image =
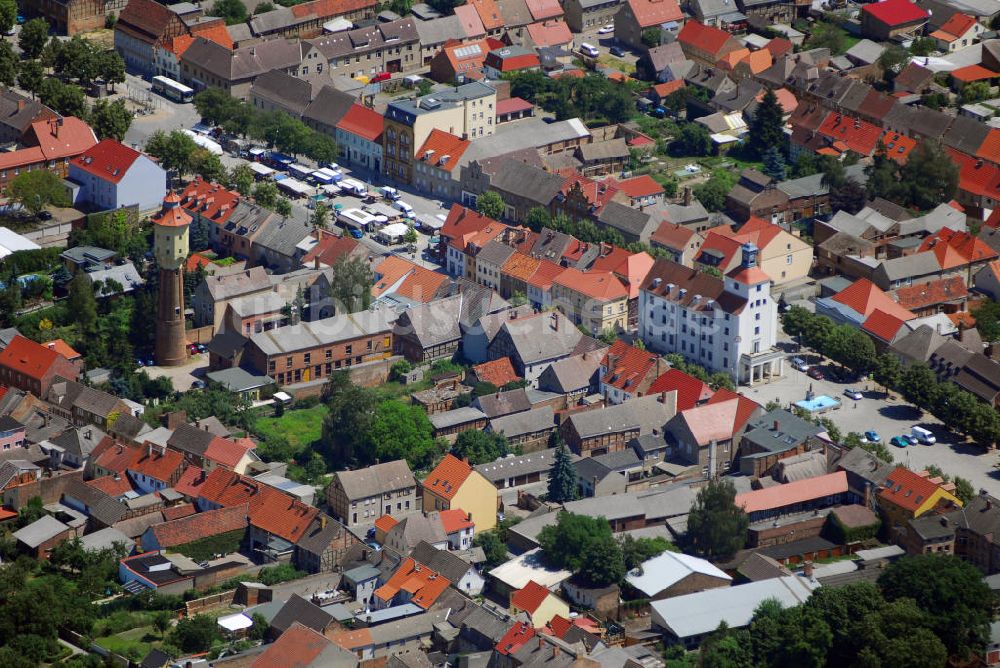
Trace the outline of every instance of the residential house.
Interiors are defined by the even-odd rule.
[[[683,66],[687,58],[679,42],[675,41],[651,48],[639,57],[636,63],[636,77],[646,81],[658,82],[646,96],[657,105],[663,104],[664,99],[684,86],[683,78],[673,78],[673,68]]]
[[[336,138],[338,125],[352,107],[358,102],[357,95],[340,90],[331,85],[324,85],[318,92],[313,100],[303,113],[301,121],[312,129]],[[359,132],[359,136],[366,137],[370,135],[371,130]],[[364,139],[373,143],[376,139]],[[352,133],[357,128],[349,127]],[[373,148],[371,155],[376,155]],[[380,138],[377,143],[382,144]]]
[[[272,70],[280,70],[290,74],[297,73],[301,67],[303,46],[298,41],[274,39],[235,49],[231,49],[202,37],[197,37],[180,58],[180,70],[182,82],[198,90],[210,87],[218,88],[238,99],[248,100],[253,82],[258,77]]]
[[[534,386],[543,370],[557,360],[596,347],[591,345],[591,340],[570,324],[558,313],[545,313],[505,320],[488,346],[488,359],[510,358],[516,372]]]
[[[567,0],[563,5],[566,23],[574,33],[583,33],[607,25],[613,25],[616,16],[622,5],[621,0]]]
[[[244,504],[225,508],[210,510],[150,526],[141,537],[142,551],[183,551],[176,549],[193,542],[228,534],[233,535],[233,545],[239,545],[247,528],[247,508]]]
[[[20,94],[13,90],[9,89],[0,92],[0,142],[7,143],[17,142],[30,129],[32,124],[39,121],[45,121],[57,119],[59,115],[54,111],[40,102]]]
[[[753,169],[748,168],[743,170],[737,183],[726,196],[726,212],[737,221],[746,221],[754,216],[773,223],[784,223],[788,206],[788,196],[778,188],[776,183],[769,177]]]
[[[155,72],[155,57],[154,48],[165,40],[191,33],[189,25],[197,24],[204,14],[201,8],[189,4],[171,8],[151,0],[129,0],[118,16],[114,28],[114,47],[124,61],[127,70],[145,76],[153,76]],[[213,19],[218,23],[223,23],[223,19]]]
[[[678,27],[684,23],[685,16],[675,0],[627,0],[613,19],[615,28],[614,35],[616,40],[641,51],[644,47],[643,35],[647,30],[654,29],[658,31],[664,26]]]
[[[874,313],[879,312],[904,322],[914,319],[916,316],[901,306],[887,294],[867,279],[859,279],[846,288],[831,297],[823,297],[816,300],[816,312],[831,318],[836,323],[861,327]]]
[[[627,574],[625,578],[626,583],[649,600],[654,601],[711,589],[730,586],[732,578],[709,561],[681,553],[667,551],[660,555],[647,560]]]
[[[351,163],[380,174],[382,167],[382,148],[383,116],[374,110],[359,104],[353,104],[336,125],[335,137],[342,157]]]
[[[106,430],[121,417],[132,413],[132,408],[117,396],[80,383],[62,378],[56,378],[45,397],[52,408],[52,412],[68,419],[76,426],[94,425]]]
[[[0,417],[0,451],[7,451],[13,448],[21,448],[25,446],[25,426],[21,423],[8,415],[4,415]]]
[[[628,307],[629,291],[615,274],[609,271],[592,271],[584,272],[574,268],[568,268],[554,279],[552,297],[553,303],[571,323],[582,327],[596,337],[607,331],[627,331],[628,327]]]
[[[540,375],[538,381],[538,389],[564,395],[569,403],[573,403],[595,391],[598,368],[603,351],[595,350],[557,360],[548,366]]]
[[[727,226],[717,226],[705,233],[701,248],[723,250],[726,261],[715,265],[723,274],[733,270],[740,259],[736,249],[747,243],[753,243],[760,251],[758,256],[760,269],[771,278],[775,288],[807,278],[811,269],[813,261],[813,250],[812,246],[780,226],[757,217],[752,217],[735,231]],[[729,243],[717,240],[717,235],[726,238]]]
[[[497,80],[507,75],[541,69],[541,64],[537,54],[533,49],[517,46],[505,46],[489,52],[483,60],[483,73],[486,78]]]
[[[481,474],[472,468],[468,463],[448,454],[423,481],[423,508],[425,512],[436,510],[460,509],[467,513],[479,531],[488,531],[496,525],[496,516],[499,498],[496,488]]]
[[[32,122],[29,129],[19,139],[21,147],[4,153],[0,159],[0,193],[4,192],[9,182],[22,173],[40,169],[47,169],[61,178],[67,178],[69,171],[69,164],[71,160],[96,144],[97,140],[93,130],[83,121],[75,117],[62,117]]]
[[[676,413],[676,393],[661,393],[638,398],[618,405],[572,413],[560,424],[559,432],[569,448],[578,455],[586,457],[622,451],[632,439],[651,434],[662,434],[666,425]]]
[[[422,67],[419,38],[413,16],[344,31],[329,33],[303,42],[303,55],[301,75],[320,74],[326,77],[346,76],[352,78],[366,77],[370,79],[379,73],[407,74]]]
[[[742,507],[749,517],[751,523],[770,521],[778,518],[840,505],[847,501],[849,490],[846,471],[839,471],[821,476],[808,478],[738,494],[735,499],[736,505]]]
[[[454,588],[464,593],[468,596],[477,596],[483,591],[485,584],[485,579],[474,566],[454,553],[447,550],[439,549],[426,542],[422,541],[416,545],[410,556],[417,562],[438,573],[448,580]]]
[[[569,605],[547,588],[531,579],[524,587],[510,594],[510,612],[514,615],[521,613],[527,614],[531,625],[535,628],[544,628],[556,615],[565,618],[569,618]]]
[[[825,443],[818,438],[824,428],[780,408],[755,417],[749,422],[740,442],[738,452],[740,473],[758,478],[767,476],[782,460],[825,447]]]
[[[708,67],[714,67],[716,63],[730,53],[740,49],[741,45],[731,34],[712,25],[691,20],[686,22],[677,36],[677,40],[685,56],[690,60]]]
[[[430,71],[429,75],[431,79],[440,83],[464,83],[470,80],[477,80],[483,77],[482,70],[485,58],[488,53],[503,46],[503,41],[491,38],[485,38],[473,42],[453,41],[443,44],[429,62]]]
[[[928,36],[935,40],[938,51],[949,53],[963,49],[979,41],[981,34],[987,29],[974,17],[960,12],[956,12]]]
[[[739,451],[739,444],[750,420],[760,415],[762,410],[759,404],[739,394],[719,390],[705,404],[677,412],[665,427],[668,443],[672,443],[675,456],[691,465],[700,466],[703,474],[711,476],[724,475],[734,467]]]
[[[248,21],[249,31],[254,38],[262,38],[266,41],[277,37],[298,38],[308,38],[323,34],[323,25],[339,18],[353,23],[370,22],[375,18],[376,3],[372,0],[312,0],[290,7],[281,6],[266,12],[257,13]]]
[[[98,210],[112,210],[136,205],[140,211],[159,209],[166,194],[166,171],[147,156],[113,139],[105,139],[71,160],[69,168],[69,179],[80,185],[74,204],[85,204]]]
[[[670,254],[670,259],[677,263],[688,267],[693,266],[694,259],[700,249],[705,236],[681,225],[664,220],[650,237],[650,245],[654,248],[666,251]]]
[[[393,296],[404,303],[425,304],[446,297],[449,290],[449,282],[447,277],[395,255],[390,255],[374,267],[375,284],[371,290],[372,297],[378,299],[388,296]]]
[[[449,549],[449,542],[438,512],[411,514],[399,520],[391,516],[382,516],[376,521],[375,530],[376,539],[380,539],[383,545],[397,554],[405,556],[420,542],[427,542],[437,549]]]
[[[52,549],[60,543],[73,535],[73,529],[51,515],[43,515],[41,518],[14,532],[11,535],[15,542],[18,551],[38,560],[47,560]]]
[[[470,145],[470,141],[435,128],[430,133],[424,143],[417,151],[414,164],[413,184],[419,189],[441,199],[452,200],[458,199],[458,181],[453,177],[453,173],[466,150]]]
[[[751,383],[782,374],[782,358],[775,353],[777,306],[770,293],[770,279],[757,265],[757,248],[748,242],[741,250],[741,266],[722,279],[683,266],[667,260],[658,260],[642,283],[639,307],[639,332],[648,350],[664,353],[679,353],[708,369],[727,372],[740,382]]]
[[[929,512],[937,512],[965,505],[953,494],[953,486],[945,485],[941,479],[931,477],[926,472],[916,473],[899,465],[885,480],[882,487],[877,491],[879,509],[884,517],[890,536],[901,537],[906,528],[908,522]]]
[[[861,14],[861,27],[862,35],[877,41],[887,41],[893,38],[917,35],[926,23],[930,15],[927,11],[908,0],[883,0],[863,6]]]
[[[78,367],[54,350],[17,334],[0,353],[0,383],[29,392],[38,397],[47,396],[52,385],[59,378],[75,380],[79,373]]]
[[[599,391],[604,397],[606,404],[616,404],[624,402],[647,393],[652,382],[665,371],[668,365],[660,356],[637,348],[620,339],[606,352],[599,367]]]
[[[510,445],[521,448],[525,452],[529,452],[548,443],[549,438],[555,426],[555,416],[552,406],[544,406],[517,413],[491,418],[486,430],[494,433],[502,434]]]
[[[76,34],[89,32],[105,28],[108,15],[116,16],[124,10],[127,5],[127,0],[115,0],[99,1],[75,0],[67,2],[58,2],[50,0],[32,0],[19,9],[27,19],[39,17],[44,18],[55,34],[64,35],[71,37]]]
[[[423,568],[411,558],[406,557],[383,585],[375,590],[372,600],[373,608],[377,610],[407,604],[411,604],[422,610],[428,609],[451,583],[445,578],[429,568]]]
[[[416,482],[405,461],[399,460],[372,465],[363,469],[335,473],[326,492],[327,501],[334,516],[348,527],[366,526],[382,515],[392,514],[399,517],[418,511]]]
[[[126,471],[135,486],[143,493],[157,492],[173,485],[179,480],[184,468],[184,455],[176,451],[149,445],[144,453],[136,460],[129,465]]]

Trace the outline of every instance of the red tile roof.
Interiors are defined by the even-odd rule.
[[[61,119],[61,124],[55,120],[44,120],[36,121],[31,124],[31,131],[34,138],[45,159],[52,160],[76,156],[91,148],[97,144],[97,139],[92,129],[83,121],[75,117],[70,116]]]
[[[475,7],[481,19],[485,29],[488,31],[499,29],[504,27],[504,21],[494,0],[468,0],[467,4],[471,5]]]
[[[491,67],[502,73],[515,72],[521,70],[531,69],[540,67],[540,60],[537,54],[533,52],[513,52],[506,47],[494,50],[487,54],[484,60],[484,65]]]
[[[558,0],[525,0],[525,3],[532,17],[536,21],[543,21],[547,19],[563,16],[564,12]]]
[[[184,503],[180,505],[165,507],[161,510],[165,521],[170,521],[193,515],[198,511],[192,503]],[[174,489],[176,490],[176,485]]]
[[[685,81],[682,79],[678,79],[671,81],[658,84],[652,86],[652,90],[656,93],[658,97],[662,99],[667,97],[678,90],[685,87]]]
[[[338,259],[351,255],[359,245],[358,241],[347,235],[341,236],[319,230],[320,237],[318,242],[301,260],[303,266],[312,266],[317,258],[321,264],[332,266]]]
[[[653,395],[673,391],[677,391],[676,404],[677,412],[692,408],[711,399],[714,393],[709,385],[677,369],[672,368],[656,378],[647,390],[647,395]]]
[[[978,159],[961,152],[951,149],[947,149],[952,161],[956,163],[960,169],[959,184],[959,189],[974,196],[983,196],[996,199],[1000,196],[1000,167],[993,163],[982,159]],[[999,209],[994,209],[993,217]]]
[[[126,445],[109,439],[101,443],[92,453],[91,457],[94,462],[95,466],[106,471],[117,473],[121,476],[125,475],[127,469],[129,468],[143,456],[145,449],[137,446]]]
[[[601,383],[634,394],[638,386],[656,366],[658,355],[635,347],[620,339],[614,342],[605,355],[601,362],[601,366],[607,370],[601,379]]]
[[[858,118],[852,118],[836,112],[830,112],[816,132],[832,142],[842,142],[847,149],[864,156],[872,155],[882,134],[881,128]]]
[[[379,277],[371,290],[373,297],[378,297],[398,283],[395,293],[412,300],[426,304],[436,298],[443,285],[448,282],[448,277],[415,264],[403,258],[393,255],[388,255],[375,269],[375,274]]]
[[[930,33],[930,37],[946,42],[952,42],[959,39],[975,26],[977,20],[973,17],[960,12],[956,12],[935,31]]]
[[[677,41],[683,46],[687,46],[721,58],[723,49],[732,37],[729,33],[714,27],[705,25],[697,21],[689,20],[684,25],[677,37]]]
[[[762,408],[761,405],[741,394],[725,388],[717,389],[707,403],[710,404],[719,403],[735,399],[738,401],[731,433],[735,433],[745,426],[748,421],[757,410]]]
[[[62,356],[56,351],[20,335],[16,335],[7,346],[0,353],[0,365],[12,371],[37,381],[41,382],[53,366]]]
[[[375,521],[374,526],[378,531],[387,532],[400,522],[391,515],[386,514],[381,516]]]
[[[62,339],[60,338],[41,344],[56,352],[69,360],[77,359],[82,357],[81,353],[78,352]]]
[[[160,548],[165,549],[182,545],[198,540],[247,527],[247,507],[245,504],[218,509],[209,510],[152,526],[151,530]]]
[[[169,227],[184,227],[190,225],[193,219],[192,215],[180,206],[181,197],[175,193],[171,192],[164,198],[162,208],[150,218],[154,225]],[[113,172],[108,173],[114,178],[122,178]],[[125,176],[123,172],[120,176]]]
[[[330,640],[335,644],[344,649],[354,652],[362,648],[373,647],[374,643],[370,629],[366,628],[360,629],[346,629],[334,631],[333,628],[327,632]],[[255,664],[252,668],[270,668],[271,664],[263,664],[259,666]]]
[[[141,156],[139,152],[113,139],[105,139],[72,160],[71,164],[84,171],[105,181],[118,184],[137,159]]]
[[[623,192],[630,197],[636,198],[659,195],[664,193],[663,187],[649,175],[641,175],[635,177],[623,180],[618,182],[618,188]]]
[[[417,563],[414,559],[407,557],[384,585],[375,590],[374,596],[387,603],[391,602],[401,590],[409,594],[408,602],[412,603],[425,610],[430,607],[451,583],[447,578],[428,568]]]
[[[278,637],[276,641],[266,646],[266,649],[254,658],[249,668],[307,668],[311,666],[326,665],[319,657],[336,642],[296,621]],[[331,664],[338,660],[330,656]]]
[[[489,383],[499,388],[509,383],[520,379],[513,367],[509,357],[504,357],[477,365],[470,368],[480,382]]]
[[[214,505],[224,507],[249,503],[251,522],[255,527],[294,543],[298,541],[319,512],[317,508],[305,504],[278,490],[253,479],[222,468],[216,468],[210,472],[201,488],[200,498]]]
[[[354,104],[341,119],[337,124],[336,128],[371,142],[375,142],[381,137],[384,127],[384,119],[383,115],[370,108],[360,104]]]
[[[786,88],[780,88],[774,91],[778,103],[782,108],[784,114],[789,115],[795,112],[798,106],[798,101],[794,94]],[[758,102],[762,101],[766,91],[762,91],[754,98]]]
[[[181,198],[181,206],[188,212],[217,224],[224,224],[232,214],[236,205],[240,200],[239,193],[227,189],[216,183],[206,181],[197,175],[180,194]]]
[[[862,12],[867,13],[882,23],[889,26],[899,26],[926,20],[929,16],[928,12],[909,0],[884,0],[882,1],[862,6]]]
[[[199,498],[202,489],[207,477],[203,477],[204,471],[200,467],[190,465],[184,471],[177,482],[174,485],[174,490],[189,498],[194,499]]]
[[[526,29],[531,40],[536,48],[565,45],[573,41],[573,36],[568,26],[565,21],[561,20],[550,21],[528,25]],[[560,8],[559,13],[563,14]]]
[[[499,101],[496,103],[496,116],[502,116],[513,113],[526,111],[531,109],[535,106],[530,102],[518,97],[514,97]]]
[[[351,13],[369,7],[374,7],[376,4],[375,0],[312,0],[312,1],[292,6],[291,11],[296,18],[303,18],[313,16],[320,18],[331,18]]]
[[[942,269],[946,270],[972,263],[996,258],[998,254],[985,242],[967,232],[950,230],[950,228],[942,228],[936,233],[924,239],[919,248],[919,252],[929,251],[934,253]]]
[[[794,45],[787,38],[781,37],[775,37],[770,40],[764,48],[768,50],[772,55],[776,59],[794,50]]]
[[[133,490],[130,480],[127,476],[119,476],[107,475],[87,481],[85,484],[99,490],[112,497],[119,497]]]
[[[504,635],[495,646],[495,650],[500,654],[506,656],[516,653],[519,649],[532,640],[535,636],[536,632],[532,625],[524,622],[516,622]]]
[[[976,156],[1000,165],[1000,130],[995,129],[991,129],[976,152]]]
[[[467,38],[473,38],[480,37],[485,34],[485,28],[482,21],[475,7],[467,4],[459,6],[454,8],[454,15],[458,17]]]
[[[466,462],[448,453],[442,460],[430,473],[424,480],[422,484],[425,490],[433,493],[439,497],[449,500],[453,497],[472,472],[472,467]]]
[[[654,243],[666,248],[683,251],[695,235],[695,232],[683,226],[664,220],[650,238]]]
[[[233,49],[233,40],[223,20],[204,24],[196,24],[190,27],[190,31],[194,37],[201,37],[221,45],[228,49]]]
[[[526,280],[527,284],[539,289],[544,290],[550,289],[556,278],[565,270],[561,265],[546,259],[541,260],[533,274]]]
[[[467,513],[460,509],[441,510],[439,514],[444,534],[449,535],[467,529],[473,528],[475,524]]]
[[[575,292],[599,301],[614,301],[628,298],[629,290],[624,286],[619,278],[609,271],[594,271],[584,272],[574,268],[567,268],[555,278],[553,282]]]
[[[182,453],[174,450],[159,451],[154,448],[151,452],[147,451],[136,461],[128,467],[129,471],[144,475],[157,481],[169,483],[171,479],[184,464],[184,457]]]
[[[891,503],[911,512],[915,512],[919,507],[939,489],[939,485],[933,482],[927,477],[911,471],[903,466],[898,466],[886,479],[884,485],[878,492],[878,497],[882,500]]]
[[[880,140],[885,148],[886,156],[890,159],[901,164],[905,164],[910,154],[917,144],[916,140],[904,135],[891,131],[886,131]]]
[[[236,467],[248,452],[256,449],[256,445],[250,438],[242,438],[234,440],[220,437],[216,437],[208,444],[203,457],[225,467],[231,468]]]
[[[639,26],[645,28],[656,26],[671,22],[682,22],[685,18],[676,0],[628,0],[628,5],[636,19]]]
[[[951,71],[951,76],[958,81],[966,83],[983,80],[987,80],[1000,77],[1000,73],[994,71],[980,65],[975,64],[959,68]]]
[[[861,329],[876,337],[882,341],[887,343],[891,343],[904,325],[904,321],[896,316],[888,314],[883,311],[877,309],[861,324]]]
[[[739,494],[735,498],[735,504],[743,508],[746,513],[777,509],[838,494],[846,494],[848,490],[847,475],[844,470],[833,473]]]
[[[898,303],[909,310],[916,310],[956,300],[966,299],[969,295],[969,291],[962,276],[953,276],[920,284],[902,287],[895,290],[895,296]]]
[[[738,266],[727,274],[727,277],[744,284],[752,286],[771,281],[771,277],[758,266],[746,267]]]
[[[432,166],[436,169],[442,170],[450,173],[458,164],[462,156],[469,147],[472,142],[434,127],[424,143],[416,153],[414,159]],[[434,151],[429,156],[428,151]]]
[[[833,300],[845,305],[867,318],[877,309],[906,321],[915,318],[914,314],[901,307],[884,292],[869,280],[861,278],[857,280],[852,284],[832,297]]]
[[[511,593],[511,607],[528,613],[532,615],[551,593],[547,588],[538,583],[533,580],[529,580],[527,584],[522,588]]]

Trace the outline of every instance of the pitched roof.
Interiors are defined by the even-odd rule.
[[[845,471],[838,471],[821,477],[810,478],[740,494],[735,497],[735,504],[743,508],[748,513],[776,509],[837,494],[842,494],[848,492],[847,475]]]
[[[250,664],[250,668],[269,668],[280,665],[286,668],[308,668],[312,666],[333,665],[333,656],[325,656],[333,650],[348,651],[336,646],[334,642],[315,630],[311,629],[296,621],[278,637],[276,641],[268,645]],[[329,664],[320,660],[330,660]]]
[[[574,268],[567,268],[555,278],[554,283],[573,291],[587,296],[596,300],[605,301],[624,299],[628,297],[629,291],[613,273],[597,271],[584,272]]]
[[[689,20],[685,24],[677,36],[677,41],[683,46],[689,46],[700,51],[718,56],[732,37],[729,33],[714,27],[705,25],[697,21]]]
[[[882,134],[881,128],[858,118],[852,118],[836,112],[830,112],[816,131],[832,143],[833,147],[841,151],[850,150],[863,156],[871,155],[874,151]]]
[[[353,104],[336,125],[337,129],[357,136],[374,143],[382,134],[384,125],[384,116],[376,111],[361,104]]]
[[[618,181],[618,189],[633,198],[658,195],[664,193],[664,188],[649,175],[640,175],[640,176]]]
[[[960,12],[956,12],[936,30],[930,34],[930,37],[946,42],[952,42],[959,39],[969,31],[977,22],[976,18]]]
[[[387,581],[374,592],[374,596],[387,603],[392,601],[400,591],[405,591],[410,595],[409,602],[425,610],[430,607],[447,587],[451,584],[449,580],[426,566],[421,566],[413,558],[407,557]]]
[[[888,314],[876,308],[861,325],[861,329],[883,341],[891,343],[905,324],[903,320],[893,315]]]
[[[490,31],[502,28],[504,26],[504,22],[499,10],[494,0],[468,0],[467,4],[472,5],[478,13],[486,31]]]
[[[415,160],[427,163],[437,169],[446,171],[450,173],[458,164],[462,156],[469,147],[471,142],[437,128],[433,128],[424,143],[415,154]]]
[[[499,388],[509,383],[520,379],[513,367],[510,358],[505,356],[494,360],[473,366],[471,369],[480,382],[484,382],[489,383]]]
[[[533,580],[529,580],[524,587],[513,592],[510,598],[511,606],[528,613],[533,614],[538,608],[552,593],[549,589],[537,583]]]
[[[204,454],[205,458],[225,466],[236,467],[247,453],[256,448],[256,444],[249,438],[229,439],[215,436],[210,442]]]
[[[909,0],[885,0],[862,6],[862,11],[870,15],[886,25],[895,26],[926,20],[929,16],[928,12]]]
[[[442,460],[430,473],[424,480],[422,484],[425,489],[444,499],[451,499],[473,471],[471,465],[449,453]]]
[[[872,314],[876,309],[905,321],[913,319],[915,315],[899,305],[895,301],[868,279],[861,278],[857,280],[849,286],[832,297],[834,301],[849,307],[866,318]]]
[[[138,460],[128,467],[128,470],[162,482],[168,482],[173,475],[184,463],[184,455],[180,452],[168,449],[162,452],[154,449],[143,454]]]
[[[656,365],[659,355],[635,347],[618,338],[612,345],[603,358],[601,364],[609,370],[601,380],[603,384],[634,393],[638,385]]]
[[[460,509],[447,509],[439,512],[439,516],[442,528],[445,534],[451,534],[466,529],[474,527],[475,523],[471,520],[469,515],[464,511]]]
[[[563,15],[563,10],[558,0],[526,0],[525,4],[535,21],[542,21]]]
[[[894,291],[896,300],[902,307],[912,310],[916,310],[949,301],[968,297],[969,291],[962,276],[952,276],[919,284],[901,287]]]
[[[706,402],[712,397],[714,393],[710,386],[696,378],[678,369],[671,368],[656,378],[647,390],[647,394],[658,394],[662,392],[677,391],[677,397],[676,402],[678,411],[683,411],[694,407],[700,403]]]
[[[62,357],[58,352],[18,334],[10,342],[0,353],[0,365],[37,381],[41,381],[56,361]]]
[[[383,494],[405,489],[416,486],[416,482],[405,460],[396,460],[376,464],[365,468],[352,471],[339,471],[335,475],[348,499],[366,498],[375,494]]]
[[[931,481],[929,476],[916,473],[900,465],[886,479],[884,485],[878,492],[879,498],[890,502],[911,512],[915,511],[939,489],[939,485]]]
[[[917,252],[930,251],[935,255],[942,269],[946,270],[976,262],[997,258],[997,252],[982,240],[964,231],[955,231],[946,227],[940,229],[934,234],[924,239]]]
[[[152,526],[150,529],[160,548],[165,549],[182,545],[198,540],[247,527],[247,506],[243,504],[219,509],[205,511]]]
[[[547,21],[543,23],[536,23],[529,25],[526,29],[531,40],[535,47],[538,48],[563,45],[572,42],[573,36],[568,26],[562,19],[553,21]]]
[[[105,181],[118,184],[134,163],[143,154],[113,139],[104,139],[73,159],[71,164],[84,171]]]
[[[950,72],[951,76],[958,81],[965,83],[984,80],[994,79],[1000,77],[1000,73],[996,72],[978,64],[974,64],[958,68]]]
[[[645,28],[661,25],[665,23],[683,21],[684,15],[676,0],[628,0],[628,5],[636,19],[639,26]]]

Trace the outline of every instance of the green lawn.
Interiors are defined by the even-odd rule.
[[[295,448],[306,447],[321,438],[323,419],[327,411],[323,403],[307,409],[295,409],[286,411],[284,415],[279,418],[271,417],[261,417],[256,420],[256,430],[263,436],[281,435]]]
[[[145,657],[153,647],[158,647],[161,643],[159,635],[151,625],[125,631],[115,635],[98,638],[95,642],[101,647],[124,656],[132,656]],[[136,650],[130,653],[133,647]]]

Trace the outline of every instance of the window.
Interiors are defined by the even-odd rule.
[[[793,256],[790,254],[786,256],[786,264],[791,265],[793,261]]]
[[[289,357],[286,357],[286,368],[291,368],[293,363],[293,359],[291,356],[287,356]]]
[[[352,354],[352,346],[353,345],[349,344],[345,346],[345,354],[348,355],[348,356]]]
[[[759,335],[760,333],[760,327],[758,326],[757,325],[754,329],[754,333],[755,335]]]

